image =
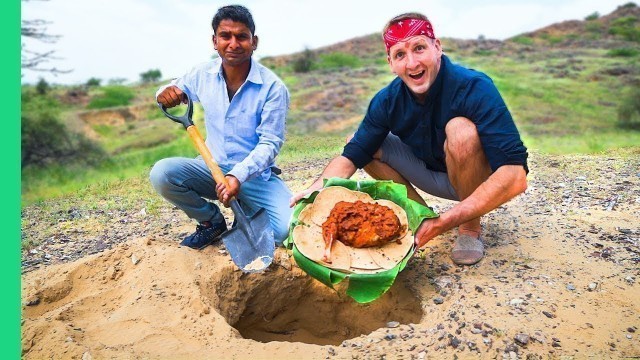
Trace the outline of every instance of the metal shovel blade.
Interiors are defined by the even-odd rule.
[[[270,224],[269,218],[264,208],[261,208],[257,213],[250,217],[246,216],[235,198],[231,200],[231,207],[234,213],[236,221],[236,226],[228,231],[222,234],[222,240],[233,261],[242,271],[250,273],[264,271],[272,262],[275,250],[274,234]]]

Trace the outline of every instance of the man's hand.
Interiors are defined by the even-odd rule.
[[[307,189],[292,196],[290,200],[290,207],[292,207],[301,199],[314,191],[319,190],[323,187],[323,179],[327,179],[331,177],[338,177],[346,179],[350,178],[357,170],[356,166],[347,158],[340,155],[332,160],[323,171],[319,178]]]
[[[449,229],[443,228],[443,221],[441,217],[430,219],[425,219],[418,228],[414,237],[414,241],[416,245],[416,248],[420,248],[435,237],[439,235],[448,230]]]
[[[310,187],[303,191],[297,193],[293,195],[290,199],[290,207],[294,207],[297,202],[306,196],[313,192],[322,188],[322,181],[318,186],[317,182],[313,184]]]
[[[172,85],[164,89],[157,97],[157,101],[161,104],[166,108],[171,108],[180,104],[181,103],[187,103],[186,97],[184,95],[182,90],[176,86]]]
[[[235,176],[231,175],[226,175],[225,177],[227,181],[229,186],[227,188],[224,183],[216,183],[216,191],[218,200],[222,202],[225,207],[229,207],[229,203],[232,197],[236,197],[239,192],[241,183],[239,181]]]

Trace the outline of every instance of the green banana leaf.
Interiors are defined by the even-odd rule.
[[[349,274],[328,268],[307,258],[299,252],[293,241],[292,234],[293,230],[299,223],[298,216],[303,209],[314,201],[319,192],[315,191],[299,201],[295,207],[290,225],[289,235],[284,244],[287,248],[292,249],[294,258],[299,267],[308,274],[331,288],[348,277],[349,283],[347,294],[359,303],[367,303],[377,299],[385,293],[393,284],[399,272],[403,270],[415,251],[414,245],[401,262],[392,269],[374,274]],[[324,187],[335,186],[341,186],[353,190],[367,193],[375,199],[386,199],[392,201],[404,209],[408,217],[409,227],[414,235],[421,222],[425,219],[439,217],[432,209],[424,206],[408,198],[405,186],[391,181],[368,180],[360,181],[338,178],[331,178],[324,181]]]

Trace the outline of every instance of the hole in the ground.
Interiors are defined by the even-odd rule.
[[[396,321],[402,324],[419,323],[422,316],[421,302],[404,284],[399,277],[392,288],[380,298],[368,304],[358,304],[341,291],[337,292],[327,287],[296,268],[290,271],[280,268],[262,274],[244,274],[230,270],[218,278],[213,285],[218,298],[218,310],[233,327],[245,338],[263,342],[277,341],[298,342],[323,345],[339,345],[342,341],[370,333],[385,326],[388,322]]]

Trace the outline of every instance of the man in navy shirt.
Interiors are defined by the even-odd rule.
[[[409,198],[426,205],[414,186],[432,195],[458,201],[456,205],[436,218],[423,221],[415,235],[415,243],[419,248],[435,237],[457,226],[459,231],[451,255],[455,263],[463,265],[475,264],[483,258],[484,250],[481,234],[480,217],[526,190],[527,153],[509,111],[491,79],[484,74],[452,63],[443,53],[440,40],[435,37],[432,26],[426,16],[418,13],[408,13],[396,17],[389,21],[382,32],[391,69],[397,76],[391,83],[375,95],[360,126],[345,146],[342,155],[333,159],[320,176],[308,189],[291,197],[291,206],[311,192],[322,188],[323,178],[336,177],[349,178],[361,167],[375,179],[389,179],[407,186]]]

